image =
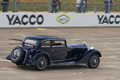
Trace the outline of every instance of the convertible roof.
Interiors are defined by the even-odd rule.
[[[34,35],[30,36],[25,37],[31,39],[44,40],[64,40],[66,39],[54,36],[42,35]]]

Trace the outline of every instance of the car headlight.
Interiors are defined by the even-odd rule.
[[[92,45],[90,48],[91,49],[95,49]]]

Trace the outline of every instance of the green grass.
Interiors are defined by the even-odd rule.
[[[35,3],[39,2],[44,3],[49,3],[49,0],[21,0],[21,2],[19,5],[19,11],[33,11],[34,9],[34,4],[23,4],[22,2],[37,2]],[[48,11],[48,4],[36,4],[35,8],[36,6],[35,10],[38,11]],[[66,10],[66,6],[65,3],[71,3],[75,4],[76,2],[76,0],[62,0],[60,1],[64,4],[61,5],[61,10],[64,11]],[[88,4],[104,4],[104,1],[106,0],[88,0]],[[69,5],[67,6],[68,10],[69,11],[75,11],[76,8],[75,5]],[[120,11],[120,5],[115,5],[112,7],[112,11]],[[95,5],[88,5],[87,10],[88,11],[94,11],[95,7]],[[104,11],[104,5],[99,5],[95,8],[97,8],[97,11]],[[9,8],[7,8],[11,11],[13,11],[14,5],[15,4],[11,3],[9,4]],[[120,0],[113,0],[117,3],[115,4],[120,4]],[[10,2],[11,2],[15,1],[14,0],[10,0]],[[0,0],[1,3],[2,0]]]

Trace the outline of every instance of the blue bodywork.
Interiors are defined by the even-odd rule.
[[[87,64],[90,56],[94,54],[96,54],[100,57],[102,56],[100,52],[98,50],[94,49],[92,49],[88,50],[88,46],[85,44],[67,44],[66,40],[63,38],[52,36],[51,36],[36,35],[32,36],[28,36],[24,39],[21,47],[23,50],[25,55],[24,56],[23,62],[18,65],[29,64],[30,64],[34,66],[35,64],[35,62],[38,56],[43,55],[47,57],[48,61],[48,65],[52,65],[56,64],[57,66],[57,64],[61,65],[62,63],[65,64],[76,64],[83,63]],[[36,40],[37,42],[36,46],[34,48],[26,47],[24,45],[25,42],[23,42],[27,39],[29,39]],[[52,43],[54,42],[52,41],[62,41],[66,44],[65,45],[64,47],[53,47]],[[46,41],[50,41],[50,47],[41,48],[41,44]],[[11,54],[7,57],[6,58],[6,59],[11,60],[11,57],[10,59]],[[54,53],[53,51],[54,49]]]

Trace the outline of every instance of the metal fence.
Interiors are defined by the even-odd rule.
[[[35,2],[22,2],[17,4],[17,5],[16,7],[14,2],[11,2],[9,3],[8,12],[14,12],[15,11],[15,7],[17,11],[20,12],[35,12],[33,13],[38,12],[49,12],[49,3],[45,3]],[[104,13],[105,11],[105,4],[87,4],[87,9],[86,13],[95,13],[100,12]],[[61,10],[57,12],[60,13],[58,12],[67,13],[71,13],[69,12],[74,13],[76,12],[76,6],[75,5],[77,4],[67,3],[62,3],[61,6]],[[116,5],[112,5],[111,13],[112,12],[120,12],[120,4],[114,4]],[[0,3],[0,10],[2,13],[2,5],[1,4],[3,3]]]

